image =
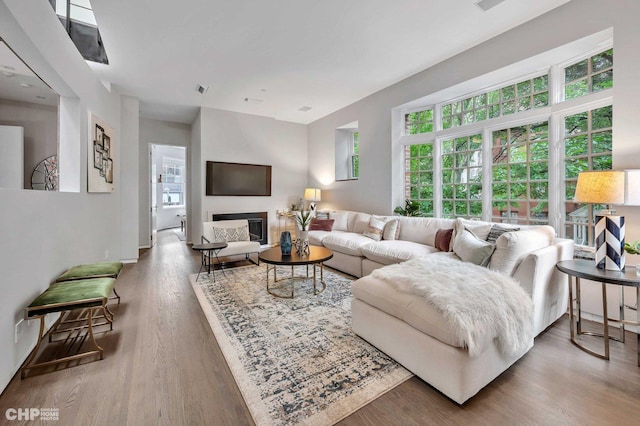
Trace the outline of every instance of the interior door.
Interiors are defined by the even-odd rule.
[[[158,204],[157,206],[158,199],[157,195],[158,187],[158,178],[156,161],[155,156],[155,146],[150,143],[150,168],[149,166],[150,174],[150,235],[151,239],[150,244],[152,248],[157,243],[157,222]]]

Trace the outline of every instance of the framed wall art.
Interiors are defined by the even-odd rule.
[[[94,114],[89,112],[88,164],[87,171],[88,176],[87,187],[87,191],[91,193],[98,193],[113,192],[114,188],[114,131],[110,126]]]

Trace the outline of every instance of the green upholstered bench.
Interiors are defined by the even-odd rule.
[[[107,277],[117,279],[123,267],[123,262],[99,262],[99,263],[76,265],[66,271],[57,278],[55,282],[61,282],[82,279]],[[118,304],[120,304],[120,297],[114,287],[113,292],[115,296],[114,299],[118,299]]]
[[[94,326],[108,324],[112,327],[113,318],[107,314],[106,306],[115,284],[115,278],[91,278],[60,282],[52,285],[35,299],[31,303],[25,310],[25,319],[31,319],[40,318],[40,328],[37,344],[22,368],[20,377],[24,378],[27,370],[38,367],[43,367],[75,360],[92,355],[99,354],[100,359],[104,358],[103,349],[96,343],[94,335]],[[80,310],[82,314],[68,322],[84,324],[78,327],[72,327],[61,331],[69,331],[69,336],[66,340],[72,339],[71,346],[79,341],[78,353],[61,357],[50,361],[31,364],[36,356],[45,335],[45,316],[50,313],[75,311]],[[103,316],[107,321],[100,324],[94,324],[94,310],[102,310]],[[93,348],[84,352],[79,352],[88,334]],[[53,332],[64,320],[62,314],[47,333]],[[87,333],[80,333],[86,328]]]

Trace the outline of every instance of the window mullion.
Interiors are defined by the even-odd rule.
[[[442,142],[441,138],[436,138],[433,142],[433,189],[434,217],[438,218],[442,217],[442,169],[443,171],[442,162]]]
[[[564,132],[563,125],[564,121],[559,115],[553,114],[549,119],[549,150],[548,154],[549,188],[548,198],[549,208],[549,225],[553,226],[556,231],[556,235],[564,237],[565,221],[565,197],[564,148],[563,140]]]
[[[492,131],[485,127],[482,131],[483,144],[482,145],[482,170],[483,176],[482,183],[483,187],[482,196],[482,219],[486,221],[491,221],[492,211],[492,185],[493,181],[492,166],[493,162],[492,153],[492,147],[493,143],[492,136]]]

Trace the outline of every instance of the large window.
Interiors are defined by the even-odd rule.
[[[359,178],[360,160],[360,143],[358,125],[358,121],[346,124],[335,129],[335,177],[336,181],[356,180]]]
[[[520,82],[482,93],[457,101],[444,104],[441,109],[442,115],[442,129],[457,127],[519,112],[547,106],[549,101],[548,88],[548,76],[544,75],[535,78],[524,80]]]
[[[492,161],[492,221],[497,222],[532,224],[546,224],[548,220],[548,126],[547,122],[519,126],[493,132]]]
[[[413,112],[405,114],[405,134],[411,135],[424,133],[433,132],[434,128],[433,119],[433,109],[429,108],[427,109]]]
[[[605,206],[578,204],[573,201],[578,174],[583,171],[596,170],[608,170],[612,168],[612,106],[600,108],[572,115],[565,118],[565,138],[564,142],[565,168],[565,232],[566,238],[572,238],[577,244],[586,245],[593,245],[594,217],[595,212]]]
[[[359,131],[354,131],[351,136],[350,159],[350,178],[355,179],[359,177]]]
[[[184,206],[185,202],[184,197],[184,187],[185,183],[184,176],[184,166],[173,161],[169,158],[163,156],[162,191],[162,199],[164,207],[171,206]]]
[[[471,135],[442,141],[442,217],[482,218],[482,135]]]
[[[420,202],[420,213],[430,216],[434,216],[434,189],[433,182],[434,178],[433,167],[434,162],[433,153],[433,143],[425,143],[425,144],[405,146],[405,198]]]
[[[611,49],[580,61],[565,68],[565,84],[564,88],[565,96],[567,100],[583,96],[587,94],[610,88],[613,86],[613,50]]]
[[[577,244],[593,245],[594,211],[600,207],[572,203],[578,172],[612,169],[612,114],[613,50],[606,48],[598,53],[586,52],[582,58],[573,59],[568,65],[548,64],[548,71],[541,75],[539,66],[530,76],[514,77],[462,96],[448,99],[439,93],[425,97],[431,101],[418,109],[413,101],[410,110],[401,111],[402,123],[400,142],[404,145],[404,194],[406,199],[419,202],[421,215],[440,217],[462,217],[520,224],[549,224],[554,226],[558,235],[574,239]],[[575,57],[575,52],[568,52],[565,57]]]

